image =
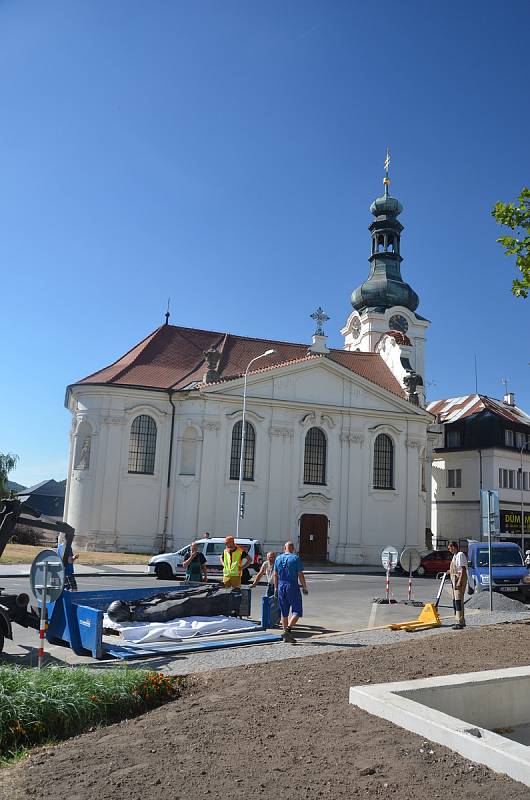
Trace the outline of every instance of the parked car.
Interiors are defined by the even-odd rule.
[[[147,574],[156,575],[157,579],[168,580],[176,577],[178,572],[180,577],[184,570],[182,563],[189,555],[190,550],[189,545],[175,552],[162,554],[152,557],[148,563]],[[205,554],[208,574],[221,574],[222,568],[219,560],[225,548],[224,538],[209,538],[196,540],[199,552]],[[263,553],[260,540],[251,539],[237,539],[236,544],[247,552],[251,559],[249,567],[243,570],[242,583],[249,583],[251,578],[250,571],[258,572],[263,562]]]
[[[504,593],[519,594],[524,598],[530,597],[530,576],[527,567],[525,567],[521,550],[517,544],[509,542],[494,542],[492,546],[492,572],[493,590]],[[484,542],[470,542],[468,553],[468,592],[489,590],[489,563],[488,544]]]
[[[446,572],[449,568],[451,563],[452,557],[451,553],[447,550],[436,550],[428,553],[422,556],[419,567],[417,569],[416,574],[421,576],[426,575],[435,575],[441,572]]]

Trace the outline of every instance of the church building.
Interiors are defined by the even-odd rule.
[[[367,279],[351,295],[352,310],[343,329],[344,349],[329,348],[323,326],[327,318],[320,308],[312,315],[318,326],[309,344],[269,340],[177,326],[165,322],[115,362],[67,387],[66,405],[73,415],[65,519],[76,528],[79,544],[90,549],[141,552],[174,551],[208,531],[212,537],[232,534],[261,540],[265,549],[279,549],[287,539],[294,540],[303,557],[353,564],[376,564],[385,545],[424,547],[428,521],[431,445],[428,429],[434,418],[424,407],[424,346],[428,321],[416,313],[419,297],[401,277],[401,203],[389,195],[388,160],[384,195],[372,203],[370,271]],[[243,430],[243,394],[247,397]]]

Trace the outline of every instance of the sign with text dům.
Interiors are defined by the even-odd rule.
[[[521,533],[521,510],[512,510],[500,509],[500,532]],[[530,512],[525,510],[524,515],[524,531],[530,535]]]

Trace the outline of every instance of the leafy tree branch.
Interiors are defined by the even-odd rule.
[[[515,236],[503,236],[496,240],[505,248],[505,256],[516,255],[516,265],[521,274],[521,278],[513,279],[512,292],[515,296],[527,298],[530,287],[530,189],[524,187],[521,192],[518,199],[518,204],[497,202],[492,211],[492,215],[500,225],[504,225],[514,232]]]

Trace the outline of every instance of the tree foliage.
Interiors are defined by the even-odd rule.
[[[5,454],[0,453],[0,498],[4,497],[7,493],[6,484],[9,474],[15,467],[19,459],[17,455],[9,453]]]
[[[513,279],[512,292],[515,296],[527,298],[530,287],[530,189],[523,188],[518,199],[518,204],[497,202],[492,211],[493,216],[499,224],[507,227],[514,232],[515,236],[503,236],[496,240],[505,248],[505,256],[516,255],[516,265],[521,274],[521,278]]]

